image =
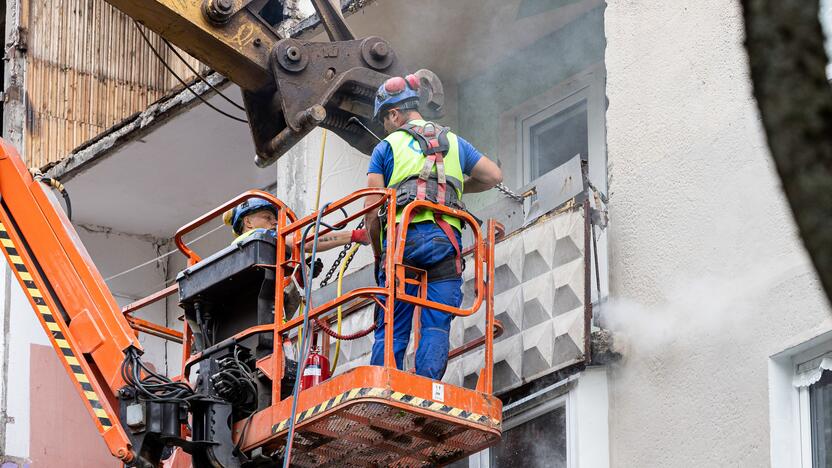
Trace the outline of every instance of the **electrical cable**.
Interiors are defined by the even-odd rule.
[[[296,377],[293,390],[291,415],[289,421],[289,426],[287,435],[286,450],[284,453],[283,468],[289,468],[294,435],[295,431],[295,421],[297,413],[297,405],[302,377],[303,369],[308,351],[308,343],[311,333],[307,333],[304,337],[298,357],[296,368]],[[312,289],[312,269],[307,268],[305,262],[300,262],[301,271],[304,278],[304,289],[305,303],[308,306],[304,308],[302,329],[308,329],[309,323],[309,314]],[[303,232],[303,241],[307,238],[310,229],[314,228],[313,246],[310,258],[313,265],[317,254],[320,228],[325,223],[322,223],[323,212],[328,208],[329,204],[328,202],[319,211],[314,225],[307,227]]]
[[[167,39],[162,38],[163,41],[168,47],[185,65],[194,75],[218,94],[218,95],[237,108],[245,112],[245,108],[228,97],[206,79],[200,75],[200,73],[191,66],[188,62]]]
[[[322,179],[325,157],[325,153],[327,137],[327,129],[322,129],[321,145],[320,149],[318,173],[316,193],[315,202],[313,211],[318,211],[320,204],[320,200],[322,189]],[[302,327],[298,333],[298,342],[303,341],[303,336],[304,328]],[[301,314],[305,307],[305,303],[301,303]]]
[[[139,399],[188,404],[190,400],[198,396],[189,385],[183,382],[175,382],[166,377],[159,374],[149,368],[141,360],[137,349],[130,346],[125,353],[125,358],[120,367],[121,376],[126,383],[137,392],[136,395]],[[141,377],[143,371],[146,377]]]
[[[71,222],[72,218],[72,210],[71,201],[68,193],[64,185],[56,179],[44,176],[39,176],[35,179],[46,184],[51,187],[57,190],[61,195],[64,200],[66,207],[66,211],[67,217]]]
[[[105,282],[106,282],[119,277],[125,275],[163,259],[178,252],[178,250],[172,250],[141,264],[134,266],[129,269],[105,278]],[[186,243],[186,245],[190,245],[225,227],[226,225],[222,224],[211,230],[197,237]],[[168,281],[163,284],[167,285]]]
[[[196,97],[205,104],[217,112],[231,119],[239,122],[248,124],[248,120],[239,118],[228,113],[211,104],[202,96],[193,90],[190,85],[185,82],[170,66],[164,59],[152,44],[149,39],[140,26],[137,20],[133,21],[144,41],[166,69],[185,87]]]

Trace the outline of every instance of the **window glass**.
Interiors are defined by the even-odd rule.
[[[534,468],[557,468],[566,467],[566,415],[565,406],[561,406],[518,426],[504,432],[501,443],[491,449],[491,468],[515,467]]]
[[[824,371],[820,380],[809,387],[810,411],[812,442],[812,450],[813,466],[817,468],[821,467],[832,468],[832,371]]]
[[[530,170],[531,181],[536,179],[570,160],[579,153],[585,161],[588,156],[587,109],[587,100],[582,100],[570,107],[536,124],[529,128]]]

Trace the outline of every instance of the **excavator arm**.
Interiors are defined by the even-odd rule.
[[[282,9],[282,0],[105,0],[126,14],[227,77],[242,88],[245,107],[256,150],[255,162],[262,167],[269,166],[317,126],[331,130],[360,151],[369,154],[376,143],[375,139],[359,126],[349,122],[355,116],[366,126],[380,130],[372,121],[373,101],[377,88],[390,76],[406,74],[406,70],[389,44],[380,37],[356,38],[345,23],[340,9],[333,6],[332,0],[311,0],[331,42],[309,42],[300,37],[284,37],[277,28],[280,19],[269,13]],[[427,118],[439,118],[443,112],[444,96],[440,80],[427,69],[416,72],[423,82],[420,109]]]

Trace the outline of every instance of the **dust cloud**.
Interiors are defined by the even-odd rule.
[[[722,336],[726,341],[743,334],[743,325],[751,319],[768,292],[783,282],[795,279],[813,270],[804,255],[794,254],[776,261],[752,265],[742,274],[728,277],[716,275],[682,279],[669,284],[658,301],[649,305],[627,298],[612,299],[601,306],[598,316],[601,326],[621,336],[628,347],[636,347],[648,350],[671,345],[682,330],[687,337],[704,336]]]

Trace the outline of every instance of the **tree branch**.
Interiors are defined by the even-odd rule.
[[[742,0],[746,32],[746,48],[749,54],[754,94],[759,107],[769,146],[786,195],[805,246],[816,269],[827,298],[832,298],[832,90],[825,74],[827,59],[824,47],[824,36],[819,20],[819,2],[815,0]]]

